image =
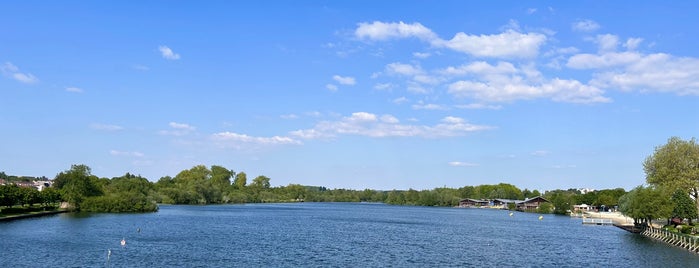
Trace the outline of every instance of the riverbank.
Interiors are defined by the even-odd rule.
[[[9,221],[28,218],[39,217],[50,215],[53,215],[68,212],[70,211],[68,210],[58,209],[60,210],[44,211],[36,212],[21,214],[12,215],[4,216],[0,216],[0,222],[5,221]]]

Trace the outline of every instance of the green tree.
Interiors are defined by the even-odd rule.
[[[72,165],[70,170],[65,171],[58,174],[57,175],[54,181],[54,186],[61,190],[61,196],[78,210],[80,209],[81,202],[87,197],[102,195],[102,190],[98,185],[98,178],[91,174],[91,169],[85,165]]]
[[[8,208],[13,206],[17,204],[19,200],[19,195],[20,190],[18,186],[13,184],[9,184],[11,185],[0,185],[0,205],[8,207]]]
[[[677,190],[672,194],[671,200],[674,204],[673,215],[682,218],[682,219],[687,218],[691,226],[692,223],[692,219],[697,218],[697,208],[694,203],[686,192],[682,190]]]
[[[537,212],[540,213],[547,214],[552,212],[553,210],[552,204],[550,203],[541,203],[537,209]]]
[[[220,189],[227,189],[231,184],[231,179],[236,173],[231,170],[229,170],[221,166],[213,165],[211,168],[211,176],[212,184],[216,187]]]
[[[677,137],[671,137],[666,144],[655,148],[653,155],[647,157],[643,164],[644,170],[646,174],[646,179],[649,184],[663,187],[672,192],[676,190],[687,190],[694,199],[695,206],[699,208],[699,145],[694,138],[688,141],[683,140]]]
[[[60,201],[60,194],[58,190],[52,187],[48,187],[44,189],[40,192],[40,196],[43,204],[45,205],[43,206],[50,206]]]
[[[270,178],[269,178],[265,176],[261,175],[253,179],[253,180],[250,186],[254,188],[261,189],[266,189],[270,188]]]
[[[639,186],[621,197],[619,201],[619,210],[626,215],[634,219],[636,223],[643,222],[649,222],[654,219],[663,218],[668,218],[672,215],[673,205],[665,190],[655,187],[650,186],[650,187]]]
[[[244,189],[247,183],[247,177],[245,172],[241,172],[236,175],[235,174],[234,184],[237,189]]]

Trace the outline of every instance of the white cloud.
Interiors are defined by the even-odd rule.
[[[410,101],[405,97],[398,97],[400,98],[393,99],[392,102],[396,104],[400,104]]]
[[[393,84],[389,83],[379,83],[374,85],[374,89],[382,91],[389,91],[393,88]]]
[[[535,8],[528,8],[527,10],[527,14],[531,14],[530,15],[535,13],[536,11],[537,13],[537,9]]]
[[[144,157],[145,155],[143,153],[135,151],[131,152],[126,151],[110,150],[110,155],[116,156],[120,156],[139,157]]]
[[[158,48],[163,58],[169,60],[176,60],[180,59],[180,55],[174,52],[173,50],[166,46],[159,46],[159,48]]]
[[[448,108],[442,105],[430,103],[424,103],[420,102],[411,106],[413,110],[448,110]]]
[[[624,45],[628,50],[635,50],[640,44],[643,40],[642,38],[629,38]]]
[[[76,87],[68,87],[64,89],[68,92],[78,93],[82,93],[83,91],[83,89]]]
[[[699,95],[699,58],[685,57],[678,57],[664,53],[644,54],[634,51],[624,52],[603,52],[599,54],[579,54],[571,56],[566,64],[569,68],[578,69],[588,69],[593,70],[593,78],[590,84],[600,88],[607,88],[625,91],[654,92],[668,92],[680,95]],[[641,41],[630,41],[633,43]]]
[[[407,24],[402,22],[394,23],[387,23],[377,21],[370,23],[359,23],[358,27],[355,31],[355,36],[363,40],[384,41],[392,39],[407,38],[415,38],[429,43],[434,47],[443,47],[451,49],[455,51],[465,53],[479,57],[525,58],[530,58],[537,55],[540,46],[544,44],[547,39],[545,35],[538,33],[521,33],[514,29],[507,30],[499,34],[487,35],[471,35],[461,32],[457,33],[452,39],[448,40],[440,39],[433,31],[419,23]]]
[[[509,74],[513,74],[518,72],[517,68],[511,63],[507,62],[500,62],[496,65],[492,65],[486,62],[482,61],[476,61],[478,62],[473,62],[456,67],[450,66],[440,71],[440,73],[447,75],[457,76],[470,75],[479,75],[483,76],[492,75]]]
[[[436,34],[421,24],[417,23],[407,24],[403,22],[393,23],[386,23],[378,21],[375,21],[371,23],[359,23],[357,29],[355,30],[355,34],[358,38],[366,40],[373,40],[382,41],[399,38],[410,38],[412,37],[427,41],[432,40],[437,38]]]
[[[104,124],[95,123],[90,125],[90,128],[95,130],[110,131],[119,131],[124,129],[123,127],[118,125]]]
[[[187,135],[196,130],[196,128],[195,127],[185,123],[170,122],[168,125],[169,125],[171,129],[169,130],[163,130],[159,131],[159,134],[163,135],[178,136],[183,136]]]
[[[407,86],[407,91],[411,93],[418,94],[427,94],[431,91],[424,87],[420,84],[416,82],[410,81]]]
[[[334,92],[338,90],[338,87],[336,85],[332,84],[326,84],[325,88],[326,86],[326,90],[327,89],[330,91]]]
[[[413,56],[417,58],[424,59],[428,58],[432,55],[430,53],[416,52],[415,53],[414,51]]]
[[[455,82],[449,85],[447,92],[457,98],[471,98],[483,102],[510,102],[518,100],[528,100],[542,98],[548,98],[559,102],[588,103],[607,102],[612,101],[608,98],[603,96],[603,91],[597,87],[583,84],[578,81],[561,79],[557,78],[545,81],[538,77],[536,71],[529,71],[533,73],[528,75],[524,72],[525,77],[518,75],[494,75],[482,77],[482,80],[463,80]]]
[[[475,167],[480,166],[480,165],[476,163],[464,162],[457,161],[453,161],[448,163],[450,166],[457,167]]]
[[[226,131],[213,134],[212,139],[218,142],[225,146],[240,147],[245,144],[260,145],[276,145],[297,144],[301,144],[301,142],[292,138],[288,137],[279,136],[267,137],[258,137]]]
[[[605,53],[600,55],[594,54],[577,54],[570,57],[566,64],[567,67],[575,69],[592,69],[616,67],[628,65],[638,61],[642,58],[641,54],[634,52],[613,52],[609,53]]]
[[[424,72],[420,66],[416,66],[408,64],[401,63],[395,62],[397,63],[391,63],[386,65],[385,70],[388,74],[392,74],[408,76],[413,76],[421,74],[425,73]]]
[[[36,83],[40,80],[33,75],[29,73],[24,73],[20,72],[19,68],[10,62],[7,62],[0,66],[0,71],[3,75],[11,78],[18,81],[27,84],[31,84]]]
[[[490,35],[471,35],[461,32],[456,34],[452,39],[447,41],[443,40],[435,42],[432,44],[439,47],[445,47],[475,56],[480,57],[517,58],[531,58],[537,56],[539,47],[544,44],[547,39],[545,35],[537,33],[521,33],[510,29],[500,34]]]
[[[432,138],[462,136],[473,132],[493,129],[489,126],[471,124],[460,118],[454,117],[446,117],[438,124],[432,126],[418,125],[400,124],[398,119],[391,115],[383,115],[380,117],[374,114],[363,112],[357,112],[348,117],[344,117],[337,121],[322,121],[316,124],[314,128],[292,131],[290,135],[305,139],[314,139],[335,137],[339,135],[352,135],[372,137],[415,137]]]
[[[576,31],[585,32],[591,32],[595,31],[600,28],[599,24],[592,20],[579,20],[572,24],[572,29]]]
[[[599,51],[604,52],[615,51],[619,44],[619,37],[615,35],[607,34],[603,34],[605,35],[597,35],[595,41],[598,45],[599,47]]]
[[[356,83],[356,81],[354,77],[345,77],[337,75],[334,75],[333,77],[333,81],[334,80],[340,84],[345,85],[355,85]]]
[[[192,126],[188,124],[184,123],[170,122],[169,125],[171,128],[185,130],[195,130],[195,127]]]
[[[396,124],[400,122],[397,118],[391,115],[386,115],[388,114],[384,115],[383,114],[380,118],[380,122],[381,121],[385,123]]]
[[[470,103],[472,104],[456,105],[455,106],[456,108],[463,109],[481,109],[494,110],[498,110],[502,109],[502,106],[500,105],[493,105],[478,103]]]

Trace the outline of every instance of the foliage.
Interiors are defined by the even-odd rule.
[[[692,219],[697,218],[697,208],[694,203],[689,196],[686,191],[681,190],[677,189],[672,195],[671,200],[674,204],[674,207],[672,212],[673,216],[677,216],[681,219],[685,219],[685,218],[689,220],[689,224],[692,224]]]
[[[91,174],[91,169],[85,165],[72,165],[70,170],[59,173],[54,180],[54,186],[61,191],[61,195],[64,200],[72,204],[76,209],[80,210],[80,205],[85,198],[93,196],[98,196],[103,194],[101,187],[99,187],[99,179],[95,176]]]
[[[550,203],[541,203],[537,209],[538,214],[539,213],[546,214],[553,212],[553,205]]]
[[[655,148],[653,155],[647,157],[643,164],[643,167],[646,174],[646,180],[649,184],[666,188],[673,193],[676,190],[688,190],[690,194],[695,200],[695,206],[699,207],[699,145],[694,137],[690,140],[686,141],[676,137],[671,137],[666,144]]]
[[[660,218],[669,218],[672,213],[673,205],[668,196],[667,192],[660,188],[649,186],[651,187],[638,186],[620,198],[619,203],[619,210],[626,215],[633,218],[637,221],[649,221]]]

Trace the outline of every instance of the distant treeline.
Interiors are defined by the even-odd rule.
[[[583,194],[574,189],[549,191],[543,194],[536,190],[520,189],[513,185],[505,183],[451,188],[442,187],[429,190],[372,190],[328,189],[321,186],[305,186],[297,184],[290,184],[286,186],[271,187],[270,178],[262,175],[255,177],[249,184],[246,172],[238,172],[216,165],[209,167],[198,165],[178,173],[175,177],[165,176],[154,183],[143,177],[127,173],[123,176],[111,178],[100,178],[91,174],[91,169],[84,165],[73,165],[70,170],[59,173],[55,178],[53,187],[60,193],[60,199],[69,202],[75,210],[99,212],[145,212],[157,210],[157,203],[172,204],[213,204],[279,202],[378,202],[399,205],[436,206],[457,206],[460,200],[465,198],[480,199],[510,199],[521,200],[538,196],[542,196],[552,202],[556,213],[565,213],[575,204],[587,204],[612,208],[618,204],[619,197],[626,193],[622,188],[596,191]],[[9,201],[2,205],[10,205]]]

